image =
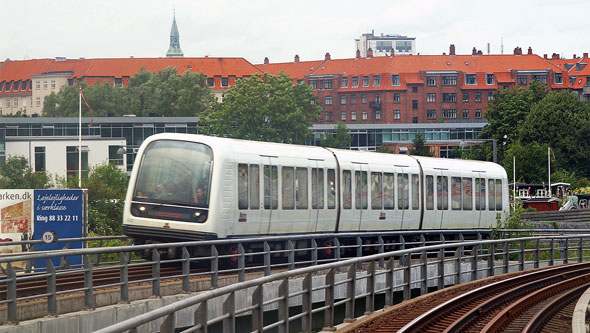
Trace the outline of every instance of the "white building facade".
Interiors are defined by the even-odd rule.
[[[369,53],[369,49],[371,50],[374,57],[391,55],[392,51],[397,55],[416,55],[416,46],[415,37],[404,36],[397,34],[385,34],[381,33],[380,36],[376,36],[373,31],[370,33],[362,34],[360,38],[355,40],[355,51],[360,51],[360,57],[367,57]]]

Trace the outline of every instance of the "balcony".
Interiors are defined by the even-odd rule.
[[[376,111],[380,111],[382,109],[381,102],[373,101],[371,102],[369,102],[369,106],[372,110]]]

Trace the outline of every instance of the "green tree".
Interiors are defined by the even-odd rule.
[[[542,183],[548,181],[547,148],[548,144],[541,144],[534,142],[526,144],[522,144],[519,140],[512,143],[505,153],[501,163],[505,168],[509,178],[511,179],[513,174],[513,155],[516,159],[516,172],[517,182],[530,183]]]
[[[423,156],[432,156],[430,149],[427,145],[426,147],[426,141],[421,133],[416,133],[416,134],[413,140],[413,147],[410,151],[411,156],[412,155]]]
[[[325,136],[321,139],[320,144],[323,147],[339,148],[342,149],[348,148],[351,142],[352,138],[347,127],[345,123],[339,121],[334,132],[325,133]]]
[[[36,172],[29,166],[28,161],[24,156],[12,156],[7,158],[1,166],[0,164],[0,188],[5,189],[45,189],[51,187],[52,184],[49,175],[45,172]]]
[[[241,79],[225,93],[223,102],[219,107],[206,110],[200,119],[199,131],[203,133],[252,140],[303,144],[311,134],[310,127],[313,121],[318,120],[321,109],[317,104],[311,102],[317,101],[309,85],[302,83],[294,83],[288,75],[281,73],[277,76],[265,73],[261,75],[256,74],[249,78]]]

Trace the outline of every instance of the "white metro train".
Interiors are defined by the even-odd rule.
[[[502,217],[509,207],[507,174],[501,166],[489,162],[436,158],[344,150],[307,146],[247,141],[199,135],[163,133],[151,136],[141,145],[133,169],[125,202],[123,228],[125,234],[136,239],[137,243],[183,241],[255,236],[339,232],[448,229],[486,229],[496,225],[497,217]]]

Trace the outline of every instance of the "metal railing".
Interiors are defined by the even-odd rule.
[[[411,298],[413,289],[424,295],[432,284],[440,290],[448,285],[460,283],[463,276],[467,275],[471,280],[512,271],[590,260],[590,235],[532,237],[496,240],[474,241],[426,246],[383,253],[286,271],[200,293],[97,331],[103,333],[131,330],[158,320],[160,332],[175,332],[178,312],[189,309],[193,314],[194,321],[183,332],[204,332],[216,325],[215,331],[236,332],[236,317],[247,315],[251,316],[251,332],[261,332],[278,328],[279,332],[289,330],[289,325],[299,324],[302,332],[312,332],[312,315],[323,313],[322,327],[326,330],[335,330],[335,309],[340,306],[344,307],[344,322],[354,321],[356,300],[365,299],[365,314],[373,313],[376,308],[376,295],[384,295],[386,306],[394,305],[394,293],[399,290],[404,301]],[[271,324],[264,312],[270,309],[277,309],[278,315]],[[216,314],[208,304],[216,299],[222,304]],[[278,296],[265,295],[265,291],[275,288],[279,283]],[[323,272],[322,282],[313,284],[312,279]],[[321,294],[323,301],[315,306],[311,301]],[[292,304],[301,304],[300,311],[293,311]],[[429,269],[437,272],[429,277],[427,273]],[[359,284],[365,286],[364,292],[359,292]],[[340,296],[336,297],[336,289],[341,291]]]

